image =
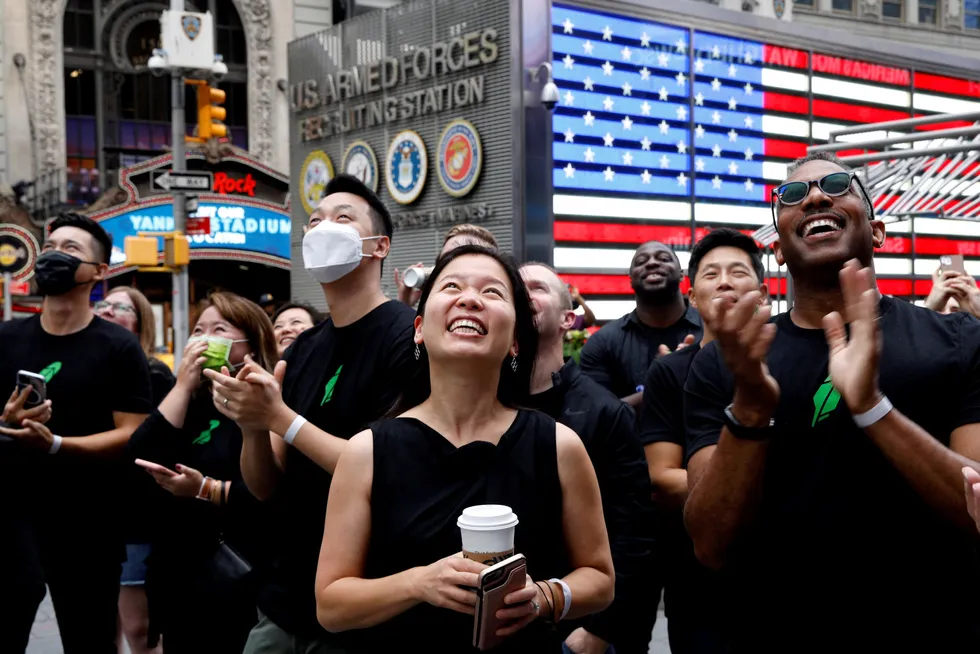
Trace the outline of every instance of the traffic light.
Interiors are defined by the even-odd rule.
[[[226,100],[226,91],[211,87],[208,83],[197,84],[198,131],[197,137],[205,141],[213,137],[223,138],[227,136],[227,129],[225,125],[220,123],[225,120],[227,113],[225,107],[218,106]]]

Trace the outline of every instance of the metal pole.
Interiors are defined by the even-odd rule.
[[[13,309],[11,285],[13,284],[12,274],[8,272],[3,274],[3,288],[4,292],[3,309],[3,318],[4,322],[12,320],[12,313]]]
[[[182,355],[189,334],[189,278],[187,266],[181,266],[173,275],[172,289],[173,309],[172,315],[173,327],[173,352],[176,360]],[[185,146],[185,88],[182,70],[172,69],[172,171],[181,172],[186,171]],[[174,231],[179,234],[185,234],[186,224],[184,208],[185,193],[173,191],[173,205]],[[184,10],[183,0],[171,0],[170,7],[171,11],[180,12]]]

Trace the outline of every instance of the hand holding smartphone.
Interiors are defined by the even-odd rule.
[[[525,556],[521,554],[517,554],[482,571],[479,576],[479,584],[477,590],[477,602],[475,611],[473,645],[482,651],[492,648],[504,641],[507,637],[497,635],[497,631],[508,622],[495,616],[499,610],[507,607],[504,600],[508,595],[525,587],[527,577]]]
[[[23,405],[25,409],[29,409],[39,406],[45,402],[47,398],[46,393],[46,380],[42,375],[24,370],[17,371],[16,385],[18,392],[22,392],[26,388],[32,389]]]
[[[940,268],[942,272],[949,271],[955,271],[966,275],[965,264],[963,255],[957,254],[953,254],[951,255],[942,255],[940,258]]]
[[[162,465],[141,459],[135,459],[135,464],[151,472],[171,477],[177,477],[178,473]]]

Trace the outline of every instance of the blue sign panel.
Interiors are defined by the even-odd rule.
[[[290,256],[290,244],[291,222],[288,214],[246,205],[201,203],[195,216],[210,218],[211,234],[204,236],[188,236],[191,249],[220,249],[250,252],[277,257],[288,260]],[[174,229],[172,204],[140,207],[124,213],[103,219],[99,222],[113,238],[112,266],[125,262],[124,241],[126,236],[135,236],[140,232],[168,232]]]

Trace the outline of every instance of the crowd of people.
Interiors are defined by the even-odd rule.
[[[527,560],[527,582],[504,598],[497,651],[510,653],[645,654],[663,593],[674,654],[857,651],[962,652],[980,643],[980,560],[980,291],[967,273],[938,273],[925,309],[877,293],[872,256],[886,236],[859,177],[830,155],[799,160],[773,196],[777,261],[794,276],[795,304],[790,312],[771,316],[760,249],[750,237],[729,228],[710,231],[690,252],[688,296],[680,291],[685,272],[671,248],[653,241],[635,251],[629,274],[637,309],[593,334],[577,362],[563,355],[564,334],[595,320],[580,296],[545,262],[515,262],[482,227],[454,226],[432,268],[414,266],[418,284],[395,271],[400,297],[392,301],[382,293],[383,265],[393,246],[391,214],[378,197],[354,177],[336,175],[304,228],[303,265],[322,287],[329,316],[302,302],[275,307],[218,291],[202,303],[175,372],[155,358],[154,320],[148,300],[135,288],[117,287],[92,308],[91,289],[106,278],[112,239],[89,217],[67,213],[53,221],[34,271],[44,311],[32,318],[0,324],[0,379],[10,386],[0,438],[0,652],[24,652],[46,586],[52,596],[65,653],[157,652],[363,654],[399,651],[471,652],[480,563],[463,556],[457,518],[470,505],[504,504],[520,517],[513,545]],[[23,370],[44,379],[44,387],[18,384]]]

